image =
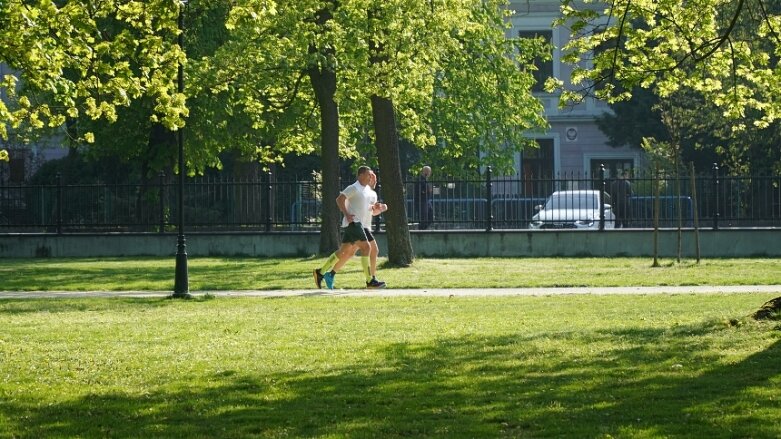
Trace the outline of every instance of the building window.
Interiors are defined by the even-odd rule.
[[[628,172],[630,176],[633,174],[634,164],[634,160],[631,158],[623,158],[601,159],[597,158],[590,161],[591,174],[594,178],[598,178],[601,164],[605,166],[605,178],[607,179],[614,178],[623,172]]]
[[[554,143],[553,139],[536,139],[539,148],[525,148],[521,155],[521,174],[525,195],[530,196],[545,197],[552,193],[554,174]]]
[[[549,60],[538,59],[533,62],[537,69],[533,73],[535,83],[532,87],[533,92],[544,92],[544,84],[547,79],[553,76],[553,69],[552,52]],[[519,38],[529,39],[542,38],[552,51],[552,30],[523,30],[518,33]]]

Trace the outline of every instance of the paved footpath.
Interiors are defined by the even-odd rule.
[[[579,287],[553,288],[530,288],[416,289],[351,290],[347,289],[325,290],[253,290],[231,291],[192,291],[191,294],[196,297],[208,294],[218,297],[306,297],[312,296],[331,297],[383,297],[416,296],[448,297],[455,296],[535,296],[589,294],[597,295],[618,294],[639,294],[695,294],[718,293],[764,293],[781,295],[781,285],[759,285],[755,286],[665,286],[643,287]],[[110,297],[166,297],[171,295],[171,291],[120,291],[116,292],[100,291],[69,292],[65,291],[32,291],[28,292],[0,291],[0,299],[49,298]]]

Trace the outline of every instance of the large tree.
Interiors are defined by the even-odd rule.
[[[15,77],[5,81],[14,104],[0,107],[0,120],[6,125],[60,126],[64,121],[81,117],[114,122],[120,117],[143,128],[129,135],[137,146],[134,153],[120,147],[130,157],[148,152],[154,162],[164,159],[171,132],[189,123],[187,160],[191,171],[219,165],[217,155],[228,145],[239,148],[245,156],[270,163],[282,161],[286,156],[314,153],[319,139],[324,175],[324,229],[329,237],[335,236],[338,216],[331,200],[338,190],[337,158],[359,158],[358,145],[371,146],[360,153],[371,165],[378,156],[387,197],[394,205],[388,222],[394,245],[389,258],[400,265],[411,262],[398,151],[399,134],[421,148],[468,160],[471,170],[482,164],[504,165],[525,142],[520,135],[526,128],[542,126],[542,105],[531,96],[532,73],[520,64],[529,59],[535,47],[507,42],[504,0],[384,0],[240,0],[232,3],[229,13],[212,0],[193,0],[186,12],[189,24],[207,15],[226,22],[227,35],[220,34],[214,47],[201,51],[190,49],[189,60],[176,42],[176,19],[182,5],[176,1],[86,0],[62,4],[44,1],[32,6],[19,0],[3,3],[0,33],[3,60],[23,74],[26,89],[15,95]],[[185,62],[187,87],[183,95],[175,91],[176,68]],[[99,129],[80,122],[77,137],[91,143]],[[198,38],[187,38],[187,46],[198,48]],[[324,239],[320,245],[335,245],[335,239]]]
[[[60,20],[70,21],[79,7],[93,16],[92,26],[77,35],[94,51],[113,50],[112,57],[133,72],[153,70],[160,60],[154,58],[147,48],[138,45],[120,46],[109,42],[137,37],[140,33],[149,32],[149,38],[159,43],[161,51],[168,51],[168,56],[183,48],[188,58],[172,59],[174,68],[179,61],[185,64],[186,121],[165,120],[166,106],[184,104],[182,99],[161,99],[153,93],[144,93],[122,102],[112,102],[113,108],[106,104],[98,105],[108,111],[103,113],[80,111],[77,107],[67,112],[67,123],[60,128],[70,139],[69,146],[80,149],[84,156],[99,160],[109,157],[125,162],[140,180],[141,188],[137,197],[137,204],[148,203],[157,193],[146,194],[151,182],[157,182],[159,173],[163,171],[170,180],[177,167],[176,129],[186,122],[186,161],[189,174],[200,173],[209,167],[221,167],[220,156],[225,150],[239,151],[242,156],[254,161],[258,146],[263,144],[262,132],[253,128],[246,115],[229,107],[224,96],[220,96],[209,83],[213,78],[203,66],[227,40],[228,34],[225,23],[230,6],[219,0],[193,0],[186,3],[170,0],[164,3],[115,2],[107,5],[115,7],[98,13],[90,2],[71,2],[60,8],[26,6],[24,16],[41,17],[49,13]],[[10,59],[19,69],[22,87],[18,94],[22,99],[16,101],[18,115],[26,114],[19,102],[34,101],[45,111],[49,108],[60,108],[58,102],[68,98],[62,94],[41,90],[34,78],[42,74],[31,68],[33,59],[24,59],[20,62]],[[78,84],[85,72],[66,67],[57,80],[65,84]],[[11,133],[17,136],[24,128],[32,128],[29,117],[44,125],[39,117],[28,111],[28,118],[13,122]],[[163,70],[153,75],[164,86],[176,85],[176,70]],[[152,17],[139,25],[118,11],[138,9]],[[184,47],[178,47],[176,18],[180,12],[184,15]],[[59,49],[56,38],[50,44],[48,58]],[[99,81],[94,92],[100,97],[104,90]],[[56,125],[61,119],[52,118],[48,125]],[[64,38],[64,31],[58,30],[55,37]],[[135,211],[140,214],[151,210],[140,208]],[[104,81],[113,84],[117,79],[109,78]],[[61,47],[66,51],[74,51],[73,47]],[[95,40],[95,45],[90,47],[89,39]],[[166,8],[162,15],[159,8]]]
[[[749,127],[761,130],[768,129],[781,119],[781,43],[781,2],[774,0],[701,0],[695,1],[663,0],[617,0],[607,3],[564,0],[562,4],[563,17],[558,23],[569,28],[575,36],[564,49],[566,55],[564,59],[577,65],[571,79],[576,88],[564,92],[565,101],[577,100],[585,94],[592,94],[613,102],[628,99],[636,87],[650,88],[663,100],[681,93],[693,93],[702,99],[703,106],[716,107],[733,132],[743,132]],[[777,311],[781,301],[778,297],[773,305]],[[556,88],[552,80],[548,88]]]
[[[319,41],[315,38],[308,42],[309,64],[306,70],[309,77],[320,112],[321,171],[323,176],[323,197],[326,202],[337,198],[339,190],[339,156],[340,134],[339,108],[335,99],[337,87],[336,61],[334,44],[326,39]],[[329,253],[338,247],[339,239],[338,226],[341,222],[340,213],[337,209],[322,209],[322,223],[320,237],[320,252],[324,254]],[[333,15],[338,6],[337,0],[332,0],[323,4],[320,9],[316,11],[314,17],[316,35],[328,35],[328,26],[333,22]]]
[[[330,145],[338,142],[340,156],[356,158],[358,147],[369,164],[379,163],[384,198],[392,205],[387,215],[390,260],[400,266],[412,262],[399,157],[399,135],[421,147],[470,162],[473,170],[480,165],[478,151],[483,152],[484,163],[499,165],[508,163],[516,150],[528,143],[520,134],[529,127],[544,127],[542,106],[531,94],[532,74],[520,66],[542,51],[541,43],[506,39],[505,2],[474,0],[449,1],[371,0],[315,1],[299,0],[282,3],[267,1],[247,1],[236,7],[230,25],[235,32],[252,34],[229,56],[255,60],[254,66],[245,66],[238,60],[247,82],[252,82],[254,90],[270,90],[275,81],[295,83],[303,72],[310,77],[310,84],[297,89],[301,100],[317,103],[323,160],[336,154]],[[252,101],[259,118],[271,109],[256,96]],[[325,194],[325,210],[335,210]],[[328,174],[324,165],[324,180],[338,176]]]
[[[353,149],[342,140],[340,134],[344,124],[340,117],[340,106],[336,103],[338,54],[340,29],[334,17],[342,7],[338,1],[300,1],[281,2],[248,0],[237,2],[232,10],[227,24],[233,35],[232,41],[216,54],[213,64],[232,105],[251,117],[256,127],[263,129],[268,140],[267,159],[280,160],[286,155],[319,152],[321,159],[323,212],[320,239],[320,253],[331,253],[339,244],[339,225],[341,218],[334,202],[339,192],[339,158],[353,156]]]
[[[9,130],[26,123],[34,128],[61,127],[68,118],[76,118],[83,114],[93,119],[117,121],[117,109],[143,98],[155,103],[154,118],[170,130],[182,127],[187,113],[184,96],[177,92],[175,79],[178,66],[186,58],[176,42],[179,3],[171,0],[128,1],[112,0],[86,0],[75,2],[42,1],[33,3],[16,0],[0,2],[0,60],[19,73],[7,75],[2,80],[2,87],[8,95],[10,104],[0,101],[0,136],[6,137]],[[81,138],[88,142],[95,141],[93,132],[81,132]],[[19,89],[19,81],[23,76],[23,88]]]
[[[544,50],[540,41],[527,42],[507,38],[506,1],[463,1],[355,0],[344,2],[342,8],[351,5],[353,25],[345,50],[350,74],[345,75],[345,91],[358,109],[371,109],[370,126],[355,133],[375,140],[367,151],[376,151],[380,167],[384,194],[392,209],[386,215],[388,226],[389,260],[398,265],[408,265],[413,258],[409,237],[399,156],[399,136],[409,140],[425,151],[424,157],[448,156],[446,163],[457,163],[448,170],[477,170],[482,163],[509,170],[515,152],[532,142],[521,135],[529,129],[544,127],[542,106],[531,94],[534,79],[527,65]]]
[[[186,58],[177,42],[180,2],[168,0],[156,0],[145,2],[115,0],[60,2],[51,1],[29,2],[13,0],[0,4],[0,62],[7,63],[16,73],[5,76],[1,87],[7,92],[8,104],[0,100],[0,138],[17,137],[26,131],[35,130],[50,133],[59,129],[71,138],[70,146],[98,141],[89,151],[97,155],[114,155],[131,158],[140,164],[143,188],[150,178],[166,166],[171,170],[175,153],[172,131],[183,127],[188,112],[184,96],[176,88],[176,71]],[[142,188],[136,201],[143,204],[147,198]],[[136,209],[140,213],[149,209]]]

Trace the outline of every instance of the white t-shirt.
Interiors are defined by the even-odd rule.
[[[372,217],[370,209],[374,199],[376,202],[376,194],[368,185],[364,186],[360,184],[361,183],[357,181],[344,189],[341,193],[345,195],[346,199],[345,205],[349,214],[354,215],[354,220],[361,222],[364,228],[370,227]],[[342,227],[347,227],[349,224],[344,216],[342,222]],[[368,222],[363,222],[368,219]]]
[[[371,228],[373,217],[371,206],[373,205],[379,200],[376,193],[371,187],[367,185],[367,197],[369,205],[369,209],[366,212],[365,216],[362,220],[362,224],[364,228],[372,229]]]

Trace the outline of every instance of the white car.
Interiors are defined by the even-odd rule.
[[[599,190],[569,190],[554,192],[547,200],[544,206],[536,206],[538,211],[532,218],[528,228],[535,229],[599,229],[600,209]],[[605,228],[615,228],[615,216],[610,205],[609,195],[605,195],[604,206]]]

